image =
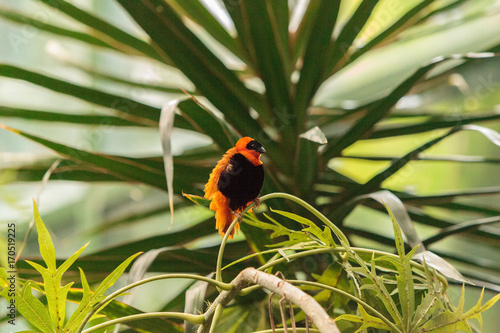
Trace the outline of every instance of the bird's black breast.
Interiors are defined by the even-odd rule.
[[[229,206],[231,210],[236,211],[245,208],[247,203],[257,198],[261,190],[264,179],[264,170],[262,165],[255,166],[244,156],[238,153],[231,157],[229,164],[219,177],[218,186],[218,190],[229,199]]]

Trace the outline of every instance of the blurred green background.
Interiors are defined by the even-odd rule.
[[[188,205],[177,209],[173,226],[169,229],[168,197],[166,191],[143,184],[119,182],[96,183],[58,180],[55,173],[39,195],[42,184],[38,181],[17,181],[16,169],[46,159],[51,161],[56,156],[51,150],[5,130],[0,130],[0,237],[3,247],[6,224],[15,221],[20,245],[32,216],[31,198],[39,196],[39,210],[53,236],[58,256],[67,257],[87,241],[91,241],[87,254],[184,229],[212,217],[208,210]],[[427,61],[435,56],[494,49],[500,45],[500,0],[464,1],[421,25],[403,31],[396,41],[371,51],[358,59],[355,66],[346,66],[320,85],[313,104],[318,115],[352,109],[378,99]],[[49,33],[35,26],[8,19],[4,13],[0,19],[0,63],[13,65],[135,100],[156,107],[183,94],[163,91],[157,87],[177,87],[192,91],[196,88],[178,69],[161,65],[150,58],[122,53],[100,48]],[[73,124],[43,121],[6,116],[5,109],[9,107],[93,115],[106,114],[101,107],[67,95],[56,93],[24,81],[0,77],[0,123],[70,146],[103,153],[138,158],[161,155],[160,137],[156,128]],[[499,171],[500,149],[478,133],[465,131],[448,138],[422,155],[424,159],[412,162],[382,184],[384,188],[424,196],[470,192],[454,202],[499,211],[500,176]],[[423,119],[430,114],[450,121],[464,115],[496,114],[500,113],[500,57],[466,62],[462,60],[450,61],[438,67],[428,76],[434,78],[420,84],[398,102],[390,117],[376,126],[378,130],[416,121],[407,115],[417,112]],[[328,163],[330,169],[363,184],[390,165],[390,161],[363,159],[359,157],[397,157],[446,132],[439,130],[409,135],[357,141]],[[477,241],[475,236],[452,236],[432,245],[430,249],[458,256],[471,262],[480,261],[485,270],[455,261],[454,265],[464,273],[484,274],[490,284],[488,298],[500,290],[500,225],[488,225],[486,230],[496,237],[489,242]],[[386,214],[359,205],[344,221],[344,226],[351,229],[355,245],[387,249],[386,245],[357,235],[355,230],[363,230],[392,238]],[[87,27],[39,1],[27,0],[0,0],[0,11],[21,12],[27,17],[76,31],[88,32]],[[381,32],[395,20],[421,1],[382,0],[355,42],[361,45]],[[146,34],[115,1],[79,0],[71,3],[102,18],[134,36],[147,40]],[[137,293],[134,305],[146,311],[155,311],[185,288],[185,282],[176,283],[177,289],[168,281],[168,288],[161,287],[165,294],[158,295],[157,287]],[[210,137],[175,128],[172,138],[175,155],[210,144]],[[456,223],[479,218],[479,213],[451,212],[437,207],[422,207],[426,214]],[[242,62],[202,33],[206,43],[219,48],[217,55],[236,68],[242,67]],[[500,308],[496,306],[485,314],[484,332],[494,332]],[[343,1],[338,21],[346,23],[360,1]],[[327,135],[334,136],[352,123],[346,117],[345,122],[325,123],[322,129]],[[190,247],[216,246],[220,241],[219,235],[210,234],[195,240]],[[222,17],[221,22],[231,29],[231,21],[214,1],[206,0],[207,8]],[[423,240],[439,231],[439,227],[417,224],[417,231]],[[34,256],[38,253],[35,234],[31,234],[22,257]],[[469,306],[475,303],[481,290],[468,287]],[[498,131],[500,127],[497,119],[480,124]],[[438,160],[444,156],[470,160],[466,163]],[[459,298],[459,286],[450,290],[450,298]],[[134,87],[105,75],[135,82]],[[456,1],[438,1],[435,7],[450,5]],[[484,190],[487,195],[474,194],[475,189]],[[473,162],[474,156],[482,157],[481,163]],[[292,1],[297,7],[305,1]],[[235,240],[243,240],[241,233]]]

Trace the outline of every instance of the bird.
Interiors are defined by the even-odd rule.
[[[210,209],[215,211],[216,227],[223,238],[226,233],[234,218],[242,219],[241,212],[253,202],[259,203],[258,197],[262,188],[264,181],[264,170],[262,162],[260,159],[261,155],[266,152],[263,146],[257,141],[249,137],[243,137],[237,141],[235,147],[229,149],[218,162],[212,171],[206,184],[204,190],[204,197],[211,200]],[[237,234],[241,230],[238,222],[229,236],[232,240],[235,230]]]

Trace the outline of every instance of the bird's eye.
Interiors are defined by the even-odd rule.
[[[260,153],[264,153],[266,152],[262,145],[258,142],[258,141],[254,140],[248,143],[246,147],[249,150],[254,150]]]

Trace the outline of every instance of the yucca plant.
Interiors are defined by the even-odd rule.
[[[404,180],[426,162],[498,164],[498,159],[478,156],[423,154],[461,130],[476,130],[498,145],[498,135],[490,129],[469,124],[500,119],[494,108],[500,86],[494,73],[484,71],[474,76],[475,69],[498,63],[495,53],[500,45],[498,18],[495,1],[342,1],[338,0],[286,1],[227,0],[207,6],[199,0],[172,0],[116,1],[132,29],[121,29],[124,23],[63,0],[39,0],[41,10],[79,24],[76,28],[0,5],[1,19],[34,28],[105,55],[111,53],[142,64],[146,62],[158,72],[176,75],[177,81],[140,82],[105,68],[85,66],[68,55],[55,54],[60,63],[89,75],[96,85],[91,87],[27,66],[0,63],[0,75],[8,79],[18,79],[95,105],[95,112],[69,112],[60,105],[57,110],[26,108],[21,100],[14,105],[0,105],[0,116],[81,125],[91,128],[124,128],[129,132],[159,128],[162,106],[176,99],[173,127],[211,139],[174,156],[173,190],[175,210],[186,206],[181,193],[202,194],[202,188],[218,158],[241,136],[250,136],[260,141],[268,152],[264,161],[267,176],[262,194],[280,191],[293,194],[311,203],[358,242],[374,241],[381,246],[393,246],[394,240],[379,229],[368,228],[372,220],[360,218],[356,226],[343,224],[357,206],[374,213],[384,208],[368,199],[372,197],[395,202],[394,214],[409,214],[402,226],[411,247],[421,242],[413,226],[431,226],[432,234],[422,241],[428,247],[448,236],[482,246],[472,257],[462,251],[431,247],[434,252],[456,265],[471,282],[498,289],[498,230],[490,225],[499,221],[500,208],[468,199],[499,193],[495,178],[445,192],[421,193],[404,188]],[[4,119],[2,127],[53,150],[58,156],[1,167],[15,172],[17,181],[39,181],[52,165],[52,179],[88,182],[140,183],[167,191],[164,160],[168,155],[131,157],[123,154],[105,154],[46,138],[42,126],[37,132],[8,127],[10,119]],[[201,214],[188,215],[201,223],[177,232],[162,230],[149,238],[96,251],[80,263],[91,283],[136,252],[169,247],[152,265],[151,270],[159,272],[181,271],[208,274],[213,270],[218,246],[181,248],[177,247],[215,232],[213,219]],[[263,250],[273,242],[263,231],[242,224],[246,239],[228,244],[226,263],[252,250]],[[167,201],[111,220],[105,225],[123,225],[169,211]],[[145,101],[132,96],[137,89],[162,98]],[[27,265],[19,261],[20,271],[28,276],[32,272]],[[282,208],[283,202],[270,203],[273,208]],[[246,265],[232,266],[234,274]],[[404,151],[395,150],[400,144],[406,147]],[[94,258],[105,258],[96,265]]]

